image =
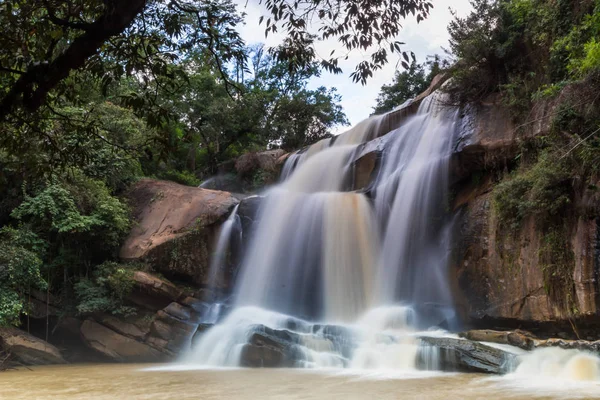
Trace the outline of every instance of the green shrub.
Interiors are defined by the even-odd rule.
[[[0,230],[0,326],[7,325],[18,325],[20,316],[24,312],[26,312],[24,295],[29,288],[44,289],[47,283],[42,279],[40,272],[42,261],[39,255],[44,249],[43,243],[29,231],[5,227]]]
[[[182,171],[172,169],[159,173],[157,176],[161,179],[173,181],[184,185],[197,187],[200,183],[200,179],[191,172],[186,170]]]
[[[493,205],[501,223],[507,224],[509,229],[515,229],[519,227],[522,221],[526,216],[535,215],[541,217],[551,217],[559,214],[570,201],[569,171],[548,152],[543,152],[535,164],[527,170],[516,171],[495,186],[493,193]]]
[[[75,284],[75,291],[78,302],[76,309],[81,314],[88,314],[98,312],[108,312],[115,315],[122,315],[126,316],[135,314],[136,308],[124,304],[134,285],[133,275],[134,271],[131,267],[112,262],[105,262],[97,267],[92,278],[84,278]]]

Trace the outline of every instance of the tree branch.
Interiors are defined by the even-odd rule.
[[[24,72],[0,102],[0,121],[6,119],[15,109],[19,105],[23,105],[29,112],[34,112],[45,102],[47,94],[73,71],[82,67],[88,58],[96,54],[103,43],[111,37],[121,34],[133,21],[146,6],[147,0],[131,0],[127,1],[110,2],[106,7],[104,14],[88,26],[84,34],[76,38],[66,50],[54,60],[33,65]]]

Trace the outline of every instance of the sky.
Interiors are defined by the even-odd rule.
[[[401,68],[395,55],[389,58],[389,63],[383,68],[374,73],[365,86],[352,82],[349,76],[358,62],[366,56],[357,51],[352,53],[347,61],[340,60],[340,66],[344,72],[338,75],[325,72],[319,77],[311,79],[308,87],[313,88],[321,86],[336,87],[342,98],[341,103],[350,123],[354,125],[369,116],[376,103],[376,98],[382,85],[391,82],[396,68]],[[427,55],[443,54],[442,47],[448,47],[448,37],[447,26],[452,18],[449,8],[453,9],[461,16],[466,15],[471,9],[469,0],[432,0],[434,7],[427,19],[418,24],[411,18],[407,19],[397,40],[406,43],[404,50],[413,51],[420,63],[425,62]],[[264,26],[259,26],[259,18],[266,13],[264,6],[259,4],[259,0],[234,0],[238,5],[238,9],[246,13],[246,24],[238,29],[247,44],[264,43],[267,47],[275,46],[281,42],[284,34],[270,35],[265,39]],[[317,52],[324,57],[328,56],[331,50],[342,47],[335,38],[317,44]],[[340,133],[349,127],[339,127],[332,130],[335,134]]]

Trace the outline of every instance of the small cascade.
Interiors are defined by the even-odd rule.
[[[236,205],[227,219],[221,226],[220,232],[215,245],[215,250],[211,258],[211,261],[209,269],[209,287],[215,288],[219,286],[219,283],[223,277],[219,275],[225,269],[233,232],[235,232],[239,235],[241,235],[241,223],[237,211],[240,204]]]
[[[520,361],[516,367],[512,375],[517,378],[524,379],[532,378],[552,380],[556,379],[570,381],[598,381],[600,384],[600,356],[591,353],[573,349],[567,350],[556,348],[541,348],[520,356]]]

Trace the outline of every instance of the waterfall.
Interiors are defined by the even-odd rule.
[[[383,116],[371,117],[338,137],[323,140],[289,157],[283,169],[281,183],[267,191],[260,206],[248,247],[245,251],[234,293],[235,302],[231,314],[203,335],[187,358],[188,362],[226,366],[245,365],[243,359],[266,334],[275,344],[285,339],[288,353],[293,355],[292,365],[302,367],[392,368],[402,370],[414,369],[418,345],[415,335],[416,330],[443,323],[451,314],[452,300],[446,277],[447,249],[451,229],[447,211],[448,165],[459,117],[457,108],[445,106],[445,94],[435,93],[423,101],[414,116],[407,118],[399,128],[389,133],[378,176],[370,197],[363,193],[349,191],[352,174],[352,163],[364,143],[381,133]]]

